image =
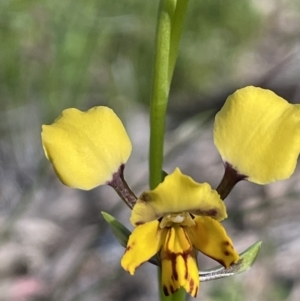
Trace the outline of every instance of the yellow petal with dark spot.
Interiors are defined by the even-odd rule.
[[[143,263],[147,261],[159,251],[163,243],[165,235],[163,230],[160,230],[159,226],[159,222],[155,220],[136,227],[130,236],[128,242],[127,247],[123,256],[121,262],[122,267],[132,275],[134,274],[136,268]]]
[[[201,252],[217,261],[221,264],[227,268],[238,261],[239,257],[238,253],[234,250],[233,244],[231,240],[227,234],[223,226],[217,221],[209,217],[195,217],[195,226],[193,227],[186,228],[186,232],[187,232],[193,246]]]
[[[169,229],[166,240],[161,252],[162,270],[162,285],[165,295],[170,295],[176,292],[181,286],[194,297],[196,296],[199,288],[199,279],[197,263],[191,243],[185,232],[184,228],[175,226]]]
[[[274,93],[272,91],[250,86],[237,91],[227,98],[226,102],[220,112],[216,115],[214,129],[214,142],[221,155],[223,160],[229,163],[240,173],[248,177],[248,180],[260,184],[266,184],[274,181],[288,178],[294,172],[300,150],[300,105],[294,105],[290,104],[285,100]]]
[[[206,183],[197,183],[190,177],[181,173],[180,169],[176,168],[174,172],[165,177],[164,181],[153,190],[144,192],[140,197],[133,209],[131,219],[131,223],[135,225],[157,219],[167,214],[172,213],[190,212],[197,215],[210,216],[218,220],[222,220],[227,217],[226,208],[218,193],[210,187],[210,185]]]
[[[63,111],[61,116],[51,125],[43,125],[42,138],[44,151],[46,156],[52,163],[57,175],[64,184],[71,187],[88,190],[100,185],[104,184],[112,179],[113,174],[118,171],[119,167],[127,162],[132,148],[130,140],[121,121],[113,111],[107,107],[94,107],[86,112],[82,112],[74,108],[68,109]]]

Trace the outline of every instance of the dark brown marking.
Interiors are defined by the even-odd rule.
[[[140,221],[139,221],[134,224],[137,226],[144,224],[146,222]]]
[[[194,296],[195,298],[197,296],[199,287],[197,285]]]
[[[191,295],[194,289],[194,286],[195,284],[193,279],[190,279],[189,283],[190,287],[190,290],[189,291]]]
[[[164,252],[165,256],[164,256],[166,260],[170,260],[172,265],[172,274],[171,279],[174,281],[178,281],[179,277],[178,278],[178,273],[176,269],[176,265],[177,259],[178,256],[182,256],[185,266],[185,272],[184,277],[187,281],[189,277],[188,265],[187,263],[189,255],[190,256],[194,256],[192,255],[193,251],[192,244],[190,244],[190,249],[186,250],[183,252],[175,253],[171,252],[168,250]],[[170,233],[169,233],[166,238],[166,243],[168,246],[168,241],[170,238]],[[186,237],[187,240],[190,241],[188,236],[186,232],[184,230],[184,233]],[[179,289],[177,289],[173,291],[175,292]],[[172,290],[173,288],[171,287],[170,289]]]
[[[233,249],[233,245],[229,243],[231,242],[227,241],[224,241],[223,244],[224,245],[231,248],[232,249]]]
[[[176,254],[174,254],[175,256],[171,259],[172,263],[172,278],[174,278],[173,280],[177,281],[178,279],[178,275],[176,267],[176,261],[177,257]]]
[[[218,210],[216,209],[212,209],[206,210],[196,209],[198,210],[194,210],[193,213],[194,213],[201,216],[205,216],[216,217],[218,213]]]
[[[184,253],[182,256],[184,260],[185,264],[185,279],[187,280],[189,275],[188,274],[188,270],[187,261],[189,254]]]
[[[233,188],[239,181],[247,179],[246,175],[239,174],[239,173],[232,165],[227,162],[225,162],[225,172],[221,181],[216,190],[219,194],[222,200],[224,200],[231,191]]]
[[[126,182],[124,176],[124,170],[125,166],[123,163],[119,168],[113,175],[112,179],[110,180],[105,183],[112,187],[126,204],[132,209],[136,203],[137,202],[137,198]]]
[[[167,288],[164,284],[163,289],[163,291],[165,296],[169,296],[169,293]]]
[[[140,200],[146,203],[151,201],[151,197],[145,193],[144,193],[140,196],[139,200]]]
[[[229,256],[230,254],[230,252],[226,251],[224,253],[225,256]]]
[[[175,290],[171,284],[170,287],[171,294],[174,294],[175,292]]]

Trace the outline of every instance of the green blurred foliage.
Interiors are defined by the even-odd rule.
[[[185,89],[196,94],[202,91],[210,91],[218,86],[227,82],[230,77],[230,73],[234,71],[235,62],[241,53],[246,51],[249,44],[253,39],[257,38],[260,21],[259,15],[251,5],[251,1],[242,1],[231,0],[227,1],[217,0],[212,1],[206,0],[201,1],[191,1],[189,8],[185,32],[181,46],[181,51],[173,84],[173,89]]]
[[[132,102],[140,102],[146,104],[149,100],[154,38],[158,1],[140,1],[68,0],[64,1],[52,0],[17,0],[13,1],[3,0],[0,4],[0,66],[1,109],[15,107],[31,101],[41,104],[43,115],[51,119],[63,108],[74,106],[84,109],[92,105],[101,104],[108,104],[121,110],[128,108]],[[172,90],[173,95],[183,90],[194,94],[213,87],[216,82],[228,77],[234,64],[234,58],[245,49],[259,26],[259,16],[248,0],[205,1],[190,1],[189,9]]]

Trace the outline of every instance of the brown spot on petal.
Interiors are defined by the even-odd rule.
[[[127,245],[126,250],[127,251],[128,251],[135,245],[135,241],[134,241],[129,245]]]
[[[163,289],[163,291],[165,296],[169,296],[169,293],[167,288],[164,284]]]
[[[225,256],[229,256],[231,254],[227,251],[225,251],[224,254]]]
[[[170,288],[171,294],[174,294],[176,290],[174,289],[172,285],[170,285]]]
[[[176,261],[177,257],[176,254],[172,254],[171,263],[172,261],[172,277],[176,282],[178,279],[178,275],[176,267]]]
[[[197,285],[195,292],[194,297],[196,297],[198,292],[199,287]]]
[[[146,222],[140,221],[139,221],[134,224],[137,226],[144,224]]]
[[[183,254],[182,256],[184,260],[185,266],[185,279],[187,280],[189,275],[188,272],[188,268],[187,261],[189,254]]]
[[[144,202],[146,202],[146,203],[151,201],[151,198],[148,194],[144,193],[139,197],[139,201],[140,200]]]
[[[231,248],[232,249],[233,249],[233,245],[228,241],[224,241],[223,244],[226,246]]]
[[[218,213],[218,210],[216,209],[212,209],[206,210],[196,209],[198,210],[194,210],[193,213],[201,216],[205,216],[216,217]]]
[[[206,212],[208,216],[213,216],[213,217],[217,216],[217,210],[215,209],[211,209],[207,211]]]
[[[190,288],[189,292],[191,295],[194,289],[194,286],[195,284],[193,279],[190,279],[189,286],[190,284]]]

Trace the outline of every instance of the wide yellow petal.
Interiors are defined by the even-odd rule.
[[[250,181],[260,184],[266,184],[274,181],[288,178],[294,171],[299,153],[300,149],[300,106],[290,104],[282,98],[271,91],[255,87],[247,87],[237,91],[227,98],[226,102],[220,112],[216,115],[214,129],[214,138],[215,144],[222,157],[223,160],[229,163],[241,174],[247,176]]]
[[[143,263],[147,261],[159,251],[162,245],[164,239],[163,230],[160,230],[158,221],[153,221],[136,227],[130,236],[128,242],[127,247],[123,256],[121,262],[122,267],[132,275],[134,274],[136,268]]]
[[[220,263],[227,268],[238,261],[239,257],[238,253],[234,250],[233,244],[231,240],[228,236],[223,226],[217,221],[209,217],[195,217],[195,227],[187,227],[186,231],[190,239],[193,246],[200,251],[206,255],[214,259]]]
[[[194,297],[196,296],[199,288],[199,279],[197,263],[191,242],[182,227],[171,227],[166,237],[166,240],[161,252],[162,270],[162,287],[165,295],[167,296],[173,294],[181,287],[182,287]]]
[[[146,222],[157,219],[167,214],[172,213],[190,212],[194,214],[201,215],[210,216],[218,220],[221,220],[227,217],[226,208],[218,193],[210,187],[210,185],[206,183],[197,183],[190,177],[181,173],[180,169],[176,168],[174,172],[165,177],[164,181],[153,190],[144,192],[140,197],[133,209],[131,217],[131,221],[133,225],[137,225]]]
[[[109,107],[94,107],[86,112],[82,112],[73,108],[64,110],[52,125],[43,125],[42,138],[43,145],[46,157],[50,160],[59,178],[65,185],[81,189],[88,190],[103,184],[112,179],[113,174],[118,171],[119,167],[127,162],[132,148],[130,140],[122,123],[115,113]]]

